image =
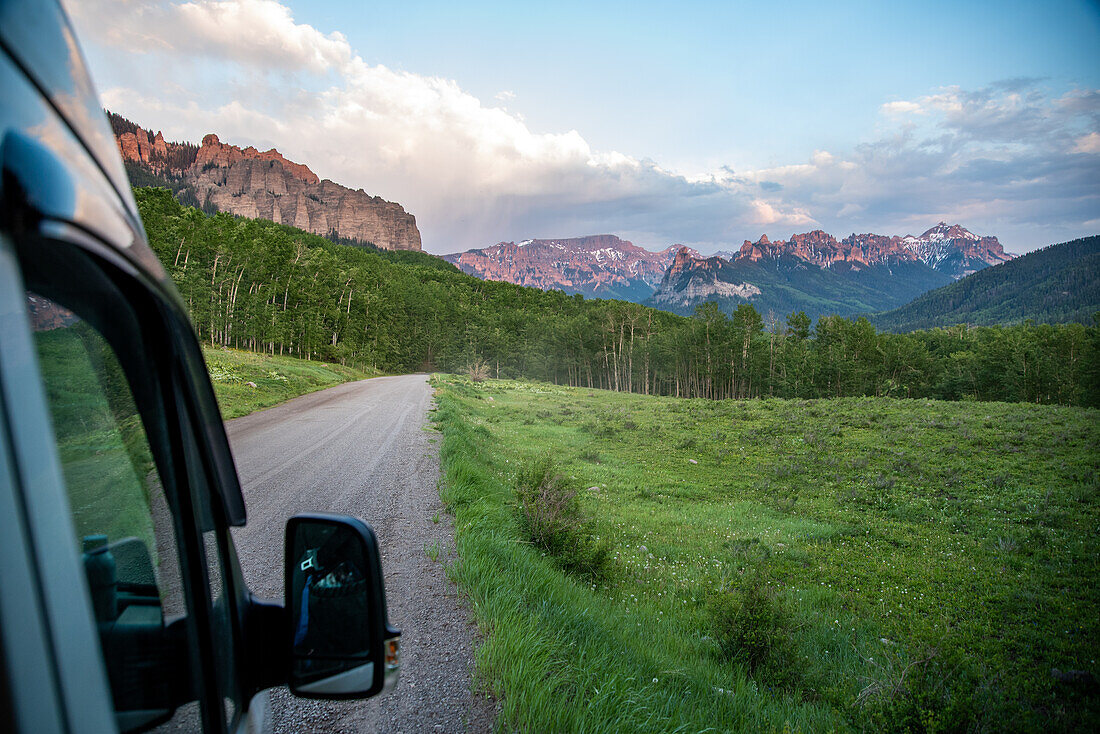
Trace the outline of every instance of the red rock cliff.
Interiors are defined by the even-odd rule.
[[[205,135],[200,147],[184,143],[167,143],[159,132],[155,135],[117,116],[111,115],[118,145],[124,160],[142,166],[155,173],[183,179],[201,204],[244,217],[266,219],[324,236],[332,235],[371,244],[383,249],[422,250],[422,244],[415,218],[399,204],[321,179],[305,165],[288,160],[275,149],[260,151],[251,146],[243,148],[221,142],[216,134]]]

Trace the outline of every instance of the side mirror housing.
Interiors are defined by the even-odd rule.
[[[285,566],[285,604],[290,622],[290,672],[288,684],[292,694],[306,698],[348,699],[372,697],[396,682],[399,666],[398,631],[388,624],[380,554],[376,537],[368,525],[355,517],[326,514],[303,514],[290,519],[286,527]]]

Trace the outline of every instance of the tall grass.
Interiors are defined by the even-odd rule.
[[[702,625],[685,624],[648,599],[639,598],[637,604],[626,608],[599,584],[563,572],[558,562],[530,539],[513,509],[517,473],[538,474],[538,457],[520,469],[496,462],[488,430],[470,420],[465,407],[471,393],[468,382],[439,393],[433,417],[442,432],[441,461],[445,478],[440,495],[454,515],[459,559],[449,571],[469,596],[485,641],[476,654],[479,683],[501,699],[504,727],[522,731],[651,732],[744,730],[749,731],[825,731],[843,726],[836,713],[757,685],[740,666],[719,655]]]

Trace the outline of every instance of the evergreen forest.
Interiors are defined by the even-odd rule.
[[[877,331],[868,320],[826,316],[814,322],[802,312],[766,317],[745,303],[728,315],[709,302],[685,317],[622,301],[601,300],[476,279],[428,253],[390,252],[341,244],[290,227],[184,206],[163,188],[135,188],[135,196],[151,245],[179,288],[201,341],[211,344],[393,372],[424,371],[470,372],[494,377],[542,380],[566,385],[669,396],[709,398],[885,396],[1100,406],[1100,330],[1097,325],[1024,323],[1010,326],[954,326],[900,334]]]

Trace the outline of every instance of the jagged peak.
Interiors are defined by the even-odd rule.
[[[956,223],[951,225],[944,221],[940,221],[933,227],[922,234],[919,239],[923,240],[958,239],[978,240],[982,238],[971,232],[961,225]]]

